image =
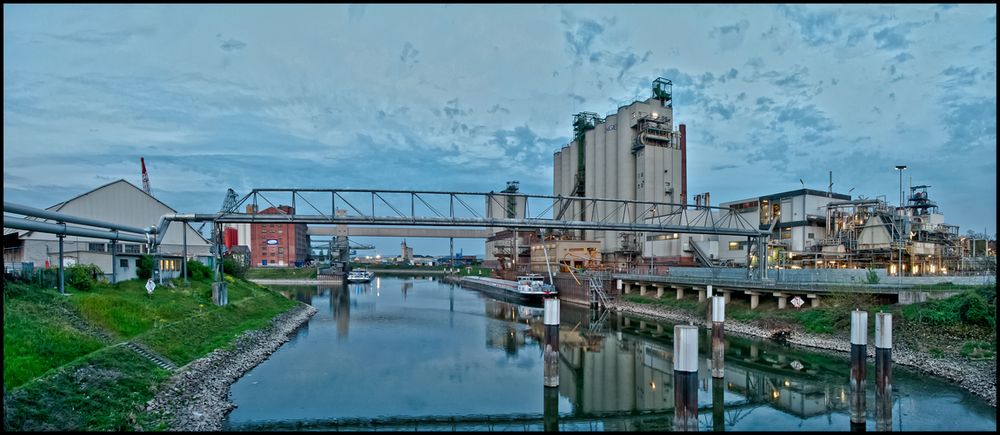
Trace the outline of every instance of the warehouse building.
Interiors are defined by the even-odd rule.
[[[177,211],[122,178],[46,209],[50,211],[134,227],[147,227],[158,225],[163,215],[177,213]],[[128,242],[111,243],[107,240],[75,236],[64,236],[64,265],[81,264],[97,265],[109,279],[113,268],[119,281],[135,278],[139,258],[148,252],[147,245]],[[60,259],[57,235],[33,231],[4,229],[4,264],[31,263],[34,268],[57,267]],[[197,259],[207,264],[211,264],[210,245],[196,230],[186,223],[174,222],[169,227],[157,251],[160,256],[160,268],[164,278],[180,277],[183,258],[183,232],[187,231],[187,259]],[[112,249],[117,249],[116,264],[112,264]]]

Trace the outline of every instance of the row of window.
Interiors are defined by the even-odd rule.
[[[117,246],[117,253],[135,254],[139,254],[145,251],[144,245],[136,244],[127,244],[119,243],[115,244],[105,243],[88,243],[88,252],[112,252],[111,246]]]

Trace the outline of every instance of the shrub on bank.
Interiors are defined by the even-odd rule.
[[[136,267],[137,275],[139,279],[145,280],[151,277],[153,269],[154,264],[154,260],[151,255],[145,254],[147,255],[143,255],[138,259]]]
[[[212,274],[211,268],[197,260],[192,259],[187,261],[187,274],[189,278],[196,279],[206,279],[211,278]]]
[[[91,291],[97,286],[97,276],[103,276],[103,272],[95,265],[89,265],[75,264],[70,266],[66,267],[65,273],[66,279],[66,283],[79,291]]]

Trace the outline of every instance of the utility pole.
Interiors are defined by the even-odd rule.
[[[905,217],[905,213],[903,210],[903,201],[902,178],[902,171],[908,168],[906,165],[897,165],[894,167],[898,170],[899,174],[900,209],[901,217]],[[897,279],[898,283],[901,284],[902,272],[903,243],[903,239],[902,228],[900,230],[900,250],[898,262]]]

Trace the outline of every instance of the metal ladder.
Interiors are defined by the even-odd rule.
[[[590,295],[591,303],[595,303],[604,308],[608,308],[610,305],[610,299],[604,290],[603,285],[603,278],[599,275],[592,275],[589,280]]]

